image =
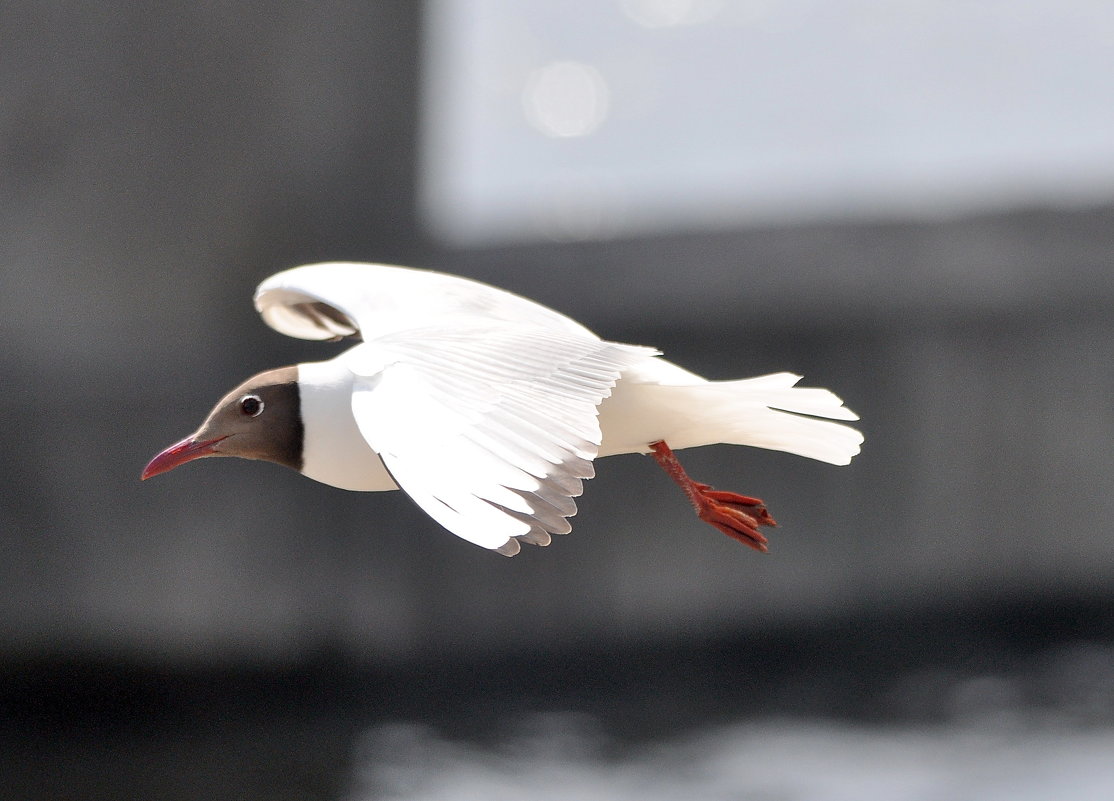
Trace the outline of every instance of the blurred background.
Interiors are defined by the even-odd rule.
[[[0,765],[5,797],[34,799],[711,798],[1111,798],[1114,786],[1114,539],[1109,535],[1114,467],[1114,8],[1089,0],[988,0],[961,4],[900,0],[428,0],[422,3],[15,3],[0,7],[0,416]],[[864,453],[844,469],[766,451],[721,447],[685,452],[685,465],[702,480],[765,498],[780,524],[764,557],[698,523],[682,496],[651,461],[630,455],[600,462],[569,536],[506,560],[441,531],[401,494],[348,494],[263,463],[209,461],[139,484],[146,459],[191,431],[224,391],[259,369],[327,357],[332,347],[285,339],[263,326],[249,303],[255,284],[276,270],[323,259],[425,266],[482,279],[557,307],[610,339],[655,345],[684,366],[717,379],[789,369],[837,392],[863,417]]]

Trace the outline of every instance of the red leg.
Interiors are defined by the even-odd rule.
[[[763,552],[767,551],[767,540],[758,530],[758,526],[776,526],[776,522],[769,514],[763,502],[759,499],[730,492],[715,490],[709,485],[694,481],[687,474],[668,445],[663,441],[657,441],[650,445],[656,461],[682,489],[693,505],[699,518],[713,526],[726,535],[750,547]]]

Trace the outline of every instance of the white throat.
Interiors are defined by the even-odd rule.
[[[333,360],[298,364],[298,381],[303,429],[303,459],[302,474],[317,481],[343,489],[361,491],[384,491],[398,488],[378,456],[365,441],[358,428],[351,407],[353,375],[342,360],[342,354]]]

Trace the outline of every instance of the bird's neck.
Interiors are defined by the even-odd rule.
[[[301,472],[309,478],[343,489],[362,491],[392,490],[397,488],[378,456],[365,441],[356,423],[351,405],[354,382],[358,380],[344,362],[342,356],[328,361],[297,364],[300,401],[304,432]]]

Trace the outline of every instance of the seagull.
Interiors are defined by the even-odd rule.
[[[402,490],[428,515],[459,538],[512,557],[523,543],[549,545],[552,535],[569,533],[584,480],[594,477],[594,459],[625,453],[650,454],[684,492],[700,519],[755,550],[767,551],[767,540],[758,528],[777,525],[761,499],[715,489],[688,476],[673,451],[720,442],[782,451],[842,466],[861,450],[862,433],[840,422],[859,419],[831,390],[795,386],[802,376],[783,372],[743,380],[710,381],[666,360],[653,348],[607,341],[565,315],[526,298],[477,281],[435,271],[389,265],[333,262],[296,267],[273,275],[258,286],[253,303],[265,322],[280,333],[307,340],[355,342],[332,359],[267,370],[250,378],[223,396],[194,433],[156,455],[141,472],[143,480],[203,457],[237,457],[275,462],[325,484],[352,491]]]

